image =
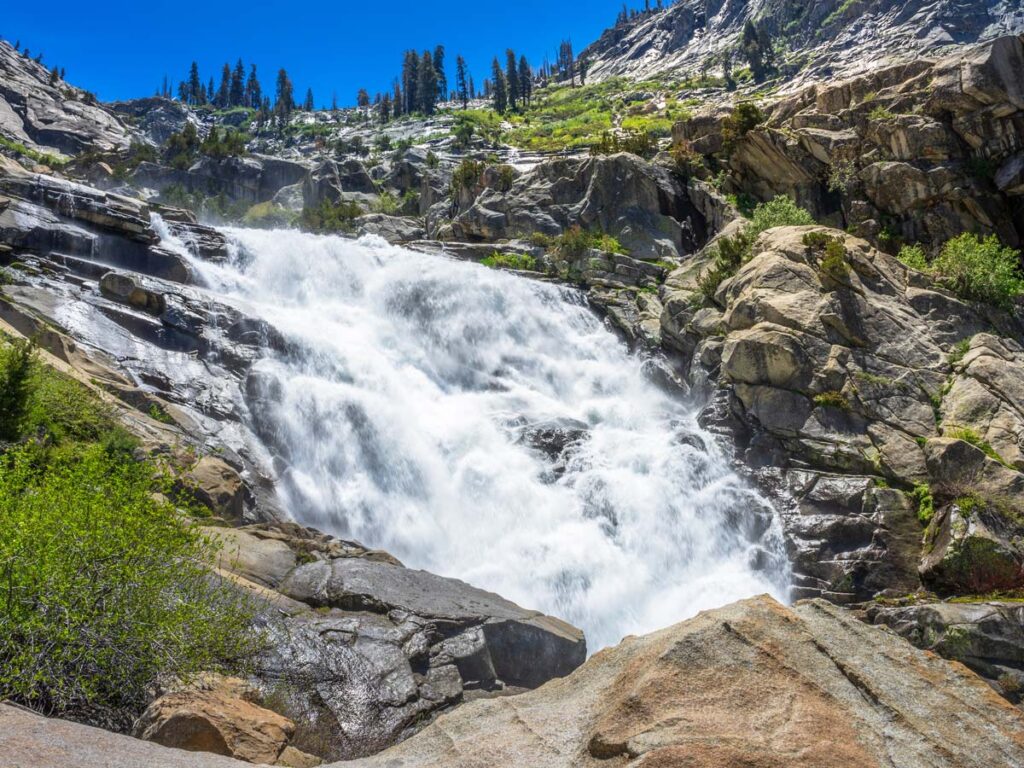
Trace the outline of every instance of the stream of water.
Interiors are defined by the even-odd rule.
[[[409,566],[459,578],[528,606],[563,618],[585,629],[591,650],[618,642],[624,635],[650,631],[733,600],[765,591],[785,599],[787,572],[778,523],[771,506],[734,473],[715,442],[696,425],[694,407],[652,385],[640,365],[575,291],[479,266],[393,247],[374,237],[354,241],[291,231],[229,230],[234,256],[226,266],[194,262],[216,298],[270,323],[289,343],[256,363],[244,389],[249,424],[261,453],[277,474],[282,504],[297,521],[392,552]]]

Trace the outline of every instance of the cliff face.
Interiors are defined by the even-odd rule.
[[[665,10],[647,13],[611,28],[580,54],[588,63],[588,79],[596,81],[619,75],[639,79],[667,75],[678,77],[697,74],[706,66],[718,74],[722,55],[736,47],[745,22],[750,18],[766,31],[777,46],[785,50],[783,72],[805,79],[862,72],[889,61],[915,57],[950,46],[986,40],[1021,29],[1024,13],[1019,2],[972,0],[831,0],[809,3],[798,0],[681,0]],[[733,53],[734,67],[742,66]]]
[[[53,77],[47,68],[16,51],[6,42],[0,40],[0,137],[20,143],[30,149],[67,154],[77,154],[86,150],[113,151],[128,148],[130,141],[130,131],[120,120],[99,104],[91,94],[68,84],[58,77]]]

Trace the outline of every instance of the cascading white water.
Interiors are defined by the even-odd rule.
[[[585,629],[591,650],[616,642],[626,634],[649,631],[738,598],[766,591],[784,599],[788,578],[778,525],[769,505],[735,475],[713,441],[697,427],[691,407],[653,387],[624,346],[585,305],[579,292],[453,260],[406,251],[373,237],[357,241],[285,231],[229,230],[237,255],[227,267],[194,262],[218,298],[272,324],[288,343],[255,364],[246,387],[250,424],[277,471],[284,506],[298,521],[393,552],[408,565],[463,579],[522,604],[559,616]]]

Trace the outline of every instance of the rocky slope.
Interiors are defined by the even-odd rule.
[[[1024,237],[1024,211],[1021,206],[1024,96],[1020,86],[1024,63],[1024,42],[1013,36],[963,50],[937,61],[925,59],[878,69],[851,79],[818,83],[784,97],[760,101],[763,119],[726,143],[723,132],[729,108],[709,109],[676,126],[676,141],[729,171],[723,189],[765,201],[778,194],[790,195],[824,221],[848,228],[891,250],[904,242],[920,242],[935,247],[964,231],[996,234],[1006,243],[1017,247]]]
[[[74,155],[87,150],[113,151],[127,148],[130,142],[130,132],[122,123],[97,103],[92,95],[59,79],[54,80],[46,67],[25,57],[5,41],[0,40],[0,136],[22,144],[28,148],[49,153]]]
[[[628,640],[595,656],[571,676],[521,696],[474,702],[442,717],[415,737],[372,758],[338,765],[365,766],[536,766],[659,765],[854,766],[977,767],[1024,762],[1024,718],[964,667],[916,650],[900,638],[857,621],[824,601],[806,602],[788,610],[767,598],[756,598],[711,612],[652,635]],[[23,768],[47,768],[71,761],[82,768],[138,765],[183,766],[182,753],[3,707],[0,712],[0,746],[8,760]],[[198,767],[242,764],[211,756],[193,755],[186,764]]]
[[[894,61],[913,59],[953,45],[970,43],[1020,31],[1024,20],[1024,11],[1014,1],[984,2],[956,0],[830,0],[810,4],[793,0],[679,0],[666,9],[639,15],[611,28],[579,55],[588,63],[588,78],[594,81],[621,75],[640,80],[661,76],[695,76],[708,69],[719,75],[722,55],[731,55],[736,69],[745,63],[737,52],[745,21],[756,21],[784,51],[780,70],[785,79],[810,80],[869,71]]]

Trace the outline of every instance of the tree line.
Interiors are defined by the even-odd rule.
[[[277,75],[273,101],[262,88],[255,63],[250,65],[247,73],[243,62],[240,57],[233,68],[226,62],[221,69],[219,85],[212,76],[204,83],[196,61],[192,61],[187,77],[178,84],[174,94],[166,75],[155,94],[169,99],[175,97],[182,102],[194,107],[211,106],[217,109],[228,109],[240,107],[257,110],[262,121],[271,117],[286,119],[295,109],[314,110],[314,99],[312,89],[307,89],[305,97],[301,104],[295,101],[294,86],[286,70],[281,67]]]

